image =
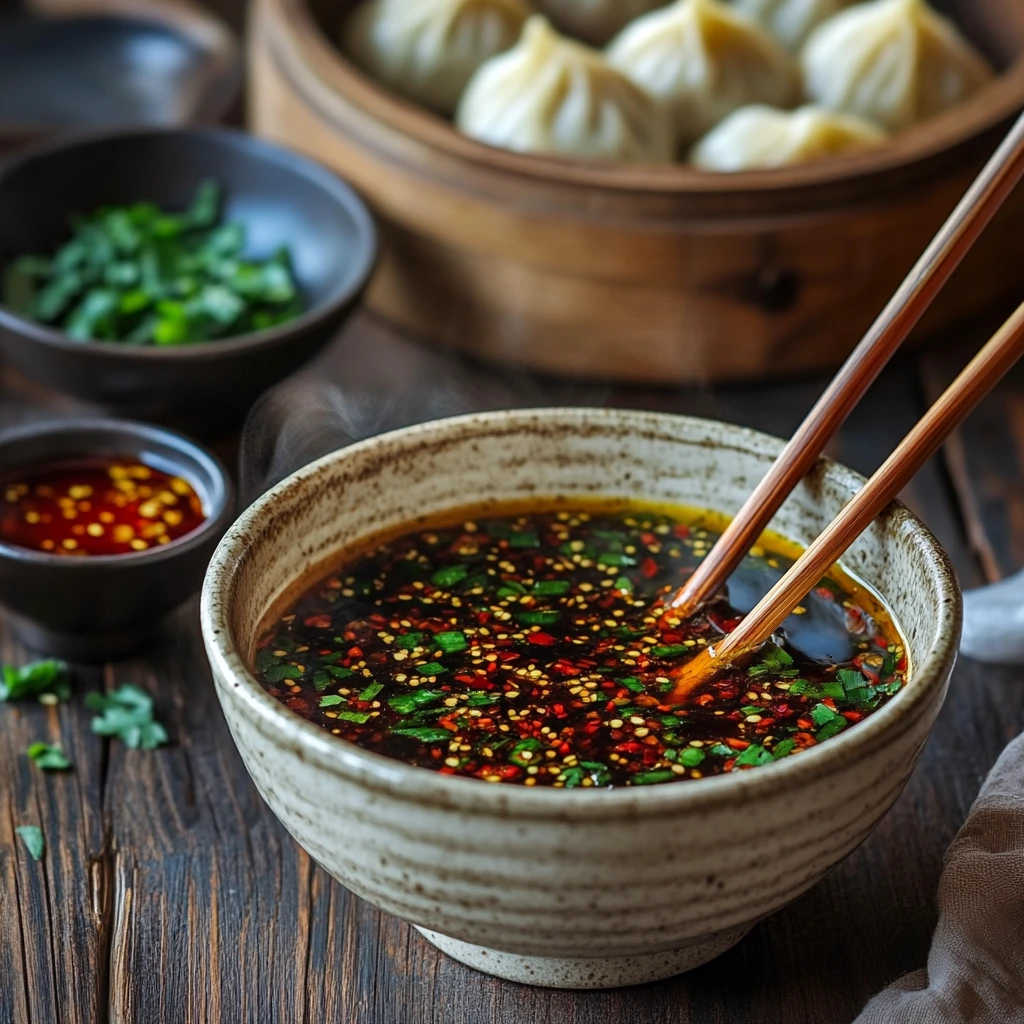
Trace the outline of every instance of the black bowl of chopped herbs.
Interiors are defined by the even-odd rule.
[[[54,389],[125,412],[174,419],[204,433],[238,421],[259,394],[312,358],[337,332],[358,301],[375,260],[376,240],[372,219],[356,194],[335,175],[304,158],[238,132],[208,129],[124,131],[65,142],[26,154],[0,169],[0,355],[29,376]]]

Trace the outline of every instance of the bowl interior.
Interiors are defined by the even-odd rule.
[[[291,252],[295,274],[309,312],[346,300],[361,285],[373,256],[373,229],[359,200],[350,189],[330,173],[304,159],[236,132],[195,130],[154,130],[91,138],[59,144],[18,161],[0,173],[0,266],[25,253],[48,255],[70,236],[69,217],[108,205],[150,201],[174,212],[188,207],[202,181],[212,179],[222,187],[224,198],[223,219],[243,222],[247,231],[247,256],[265,258],[284,245]]]
[[[292,715],[260,689],[246,668],[266,616],[314,578],[336,568],[346,551],[374,533],[442,510],[540,496],[609,496],[678,503],[735,513],[781,449],[781,441],[725,424],[682,417],[611,410],[536,410],[456,418],[399,431],[337,452],[299,472],[259,499],[232,527],[214,557],[204,590],[203,629],[219,675],[248,680],[241,693],[268,719],[295,718],[294,733],[329,757],[347,746]],[[902,506],[894,506],[858,539],[843,564],[882,596],[894,614],[907,643],[912,669],[911,691],[850,732],[865,737],[884,726],[887,711],[918,689],[930,696],[945,680],[959,637],[959,591],[947,558],[925,528]],[[800,485],[773,522],[774,529],[803,544],[813,539],[860,487],[863,478],[834,464],[811,475]],[[412,769],[411,784],[428,786],[423,773]],[[363,763],[382,763],[385,759],[359,751]],[[847,742],[840,736],[826,747]]]
[[[226,471],[220,462],[206,450],[180,434],[143,424],[110,420],[72,420],[62,423],[38,425],[0,433],[0,480],[24,468],[66,460],[112,456],[132,456],[156,468],[185,478],[193,487],[202,502],[206,519],[194,531],[169,544],[140,553],[93,557],[87,561],[91,565],[112,559],[123,564],[125,559],[151,558],[155,555],[171,554],[184,545],[193,546],[201,537],[224,528],[233,511],[233,489]],[[64,566],[69,561],[57,556],[0,543],[0,551],[19,560],[57,561]]]
[[[172,124],[220,113],[238,86],[239,66],[234,41],[218,24],[204,15],[143,18],[116,14],[116,0],[110,14],[86,12],[83,16],[48,18],[16,7],[0,11],[0,136],[7,136],[12,130],[46,132],[62,129],[137,124]]]

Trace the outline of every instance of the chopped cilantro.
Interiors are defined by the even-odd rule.
[[[661,769],[647,772],[641,772],[634,774],[630,780],[630,785],[646,785],[663,783],[670,781],[675,778],[675,773],[670,769]]]
[[[449,672],[447,668],[439,662],[429,662],[422,665],[415,666],[418,673],[424,676],[435,676]]]
[[[85,701],[87,707],[102,713],[91,721],[92,732],[105,736],[116,736],[130,748],[154,749],[168,741],[168,736],[163,726],[153,718],[153,702],[150,696],[134,685],[125,683],[109,694],[94,692],[87,694]]]
[[[440,649],[446,653],[455,653],[466,649],[468,645],[464,634],[460,631],[449,631],[436,634],[434,638],[436,644]]]
[[[4,664],[0,670],[0,701],[19,700],[50,694],[54,694],[60,700],[70,699],[70,687],[66,662],[53,659],[48,659],[29,663],[19,668]]]
[[[811,711],[811,718],[815,725],[821,726],[829,722],[838,717],[836,712],[823,703],[817,703]]]
[[[772,755],[762,746],[756,744],[752,744],[739,754],[734,764],[734,768],[749,766],[760,766],[771,762],[773,759]]]
[[[454,737],[454,733],[443,728],[413,727],[395,727],[390,730],[391,735],[401,736],[416,739],[423,743],[430,744],[450,740]]]
[[[342,710],[337,713],[336,719],[348,721],[359,724],[365,724],[371,717],[370,712],[363,712],[347,710]]]
[[[16,833],[20,836],[27,850],[34,861],[41,860],[45,852],[45,838],[41,829],[37,826],[22,826],[15,829]]]
[[[536,582],[533,586],[530,592],[536,596],[558,596],[566,594],[570,588],[570,582],[567,580],[546,580]]]
[[[28,756],[37,767],[45,771],[62,771],[72,768],[72,763],[66,756],[60,746],[50,745],[43,743],[35,743],[30,745],[27,751]]]
[[[675,645],[658,645],[652,648],[650,653],[653,657],[666,659],[678,657],[688,652],[689,648],[685,645],[681,644]]]
[[[433,702],[444,696],[443,691],[419,690],[412,691],[392,696],[388,701],[389,706],[399,714],[409,714],[422,706]]]
[[[468,567],[464,564],[455,564],[457,565],[448,566],[438,570],[431,577],[431,582],[436,586],[440,588],[445,588],[453,586],[465,579],[468,574]]]

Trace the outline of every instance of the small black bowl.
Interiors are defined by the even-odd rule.
[[[134,422],[84,418],[26,427],[0,433],[0,481],[24,469],[70,459],[109,456],[129,456],[188,480],[202,500],[207,518],[196,530],[165,545],[130,554],[71,558],[0,542],[0,601],[11,613],[15,631],[25,645],[54,656],[82,660],[99,660],[122,656],[140,647],[159,626],[162,618],[198,591],[212,552],[234,517],[234,491],[226,470],[217,457],[178,433]]]
[[[36,323],[0,306],[0,356],[28,376],[53,389],[106,406],[119,414],[158,419],[205,437],[239,422],[258,395],[308,361],[335,335],[360,298],[375,262],[377,243],[373,220],[357,194],[334,174],[303,157],[238,132],[219,129],[147,129],[84,137],[33,150],[0,167],[0,268],[24,253],[49,255],[69,237],[68,216],[108,205],[148,200],[172,211],[187,208],[202,180],[215,179],[224,190],[224,219],[241,221],[247,228],[249,254],[266,257],[282,245],[290,248],[295,274],[308,310],[298,318],[277,328],[219,341],[167,347],[73,340],[61,331]]]

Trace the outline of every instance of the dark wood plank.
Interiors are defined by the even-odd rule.
[[[89,731],[89,716],[80,699],[82,693],[98,684],[99,673],[78,673],[76,699],[54,708],[34,702],[0,705],[0,931],[0,1021],[91,1023],[102,1018],[105,999],[106,961],[110,915],[110,861],[102,814],[104,775],[103,743]],[[44,773],[31,764],[25,750],[34,742],[59,743],[76,766],[72,772]],[[43,860],[34,863],[15,829],[25,825],[41,827],[47,841]],[[27,657],[6,634],[0,621],[0,663],[21,663]]]

